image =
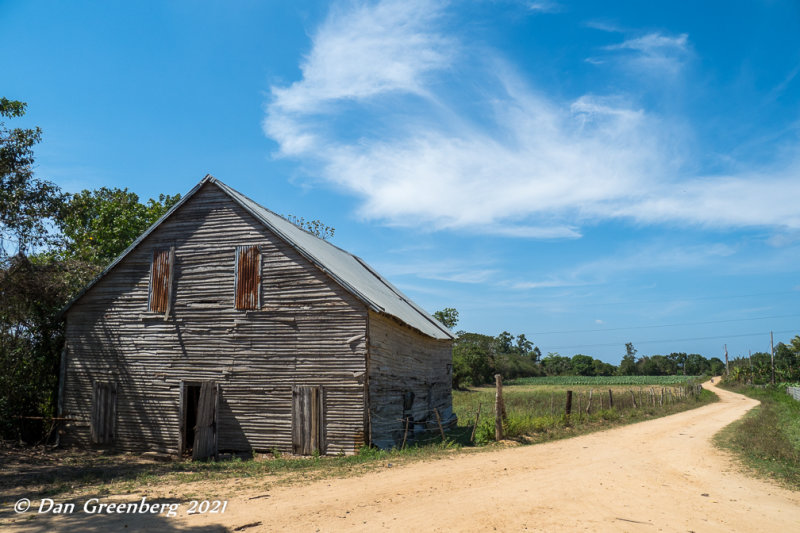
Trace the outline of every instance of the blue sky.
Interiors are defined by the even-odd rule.
[[[209,172],[274,211],[321,219],[337,229],[333,242],[365,259],[429,311],[455,306],[462,316],[458,329],[488,333],[526,333],[545,353],[584,353],[617,364],[630,340],[643,355],[682,351],[722,357],[725,343],[732,356],[768,350],[770,329],[784,342],[800,331],[800,3],[788,1],[717,2],[399,1],[367,2],[0,2],[0,47],[3,51],[2,96],[29,102],[29,115],[13,124],[42,126],[45,138],[37,150],[38,174],[71,191],[104,186],[128,188],[143,197],[187,191]]]

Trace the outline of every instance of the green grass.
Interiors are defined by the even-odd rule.
[[[800,489],[800,403],[785,393],[785,389],[781,387],[758,388],[747,386],[723,385],[726,389],[743,394],[761,401],[761,405],[752,410],[742,419],[727,427],[715,437],[716,444],[733,452],[749,467],[764,476],[779,480],[795,490]]]
[[[636,387],[604,384],[602,389],[582,385],[569,387],[572,391],[572,414],[567,418],[565,411],[567,390],[565,386],[524,384],[504,386],[504,400],[507,416],[504,434],[509,438],[519,438],[527,442],[549,440],[609,427],[663,416],[715,401],[717,397],[705,389],[698,396],[684,393],[687,389],[681,386],[666,386]],[[464,391],[453,391],[453,405],[461,426],[474,426],[477,413],[481,412],[475,434],[475,441],[481,445],[494,440],[495,431],[494,412],[496,390],[492,387],[479,387]],[[613,395],[613,406],[610,405],[609,388]],[[589,402],[591,392],[591,408]]]
[[[630,385],[640,386],[655,385],[662,386],[679,384],[697,380],[697,376],[682,376],[677,375],[673,376],[555,376],[522,378],[506,382],[510,385],[552,385],[563,386],[578,385],[597,386]]]

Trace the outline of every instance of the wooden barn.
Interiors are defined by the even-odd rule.
[[[299,454],[352,454],[365,444],[388,448],[401,442],[409,419],[409,435],[437,428],[437,414],[445,426],[455,423],[451,400],[452,333],[359,258],[302,229],[208,175],[136,241],[65,308],[66,341],[61,363],[59,406],[62,417],[69,418],[61,441],[69,444],[109,446],[120,451],[148,451],[205,458],[218,452],[277,451]]]

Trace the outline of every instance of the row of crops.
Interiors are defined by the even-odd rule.
[[[506,384],[511,385],[551,385],[560,386],[581,385],[602,387],[603,386],[626,385],[642,386],[651,385],[665,386],[670,385],[678,385],[698,380],[699,376],[691,376],[673,375],[671,376],[554,376],[522,378],[514,380],[507,381]]]

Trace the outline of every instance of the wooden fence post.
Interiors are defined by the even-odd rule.
[[[482,405],[479,401],[478,409],[476,415],[475,422],[471,435],[470,442],[474,442],[475,434],[478,425],[481,408]]]
[[[406,444],[407,439],[407,435],[409,427],[409,422],[410,418],[406,416],[405,423],[405,429],[403,438],[403,442],[401,448],[402,449],[404,449]]]
[[[630,390],[631,398],[632,398],[633,406],[634,409],[638,408],[636,400],[635,393],[633,390]]]
[[[587,406],[586,411],[587,415],[590,414],[591,404],[592,406],[593,389],[590,389],[588,397]]]
[[[438,426],[440,430],[442,441],[443,442],[446,440],[444,431],[441,423],[441,419],[437,409],[435,408],[434,407],[434,412],[436,417]]]
[[[495,437],[496,441],[500,441],[504,438],[503,429],[503,422],[505,411],[502,395],[502,378],[501,374],[495,374],[496,390],[496,395],[495,412],[496,416],[495,423]]]
[[[567,389],[566,394],[566,399],[565,414],[568,422],[571,413],[572,403],[572,391]]]
[[[609,389],[609,407],[611,410],[614,406],[613,397],[613,393],[611,389]]]

